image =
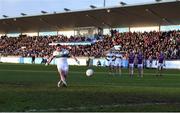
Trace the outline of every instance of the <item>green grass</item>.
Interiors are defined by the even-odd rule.
[[[71,66],[68,78],[68,88],[58,88],[57,84],[59,77],[55,66],[34,65],[22,64],[8,64],[0,63],[0,112],[9,111],[138,111],[180,111],[180,70],[164,70],[164,76],[160,77],[156,77],[155,74],[156,70],[152,69],[144,70],[145,73],[144,78],[138,78],[136,72],[134,77],[132,80],[128,75],[128,70],[124,68],[122,76],[116,76],[108,75],[107,68],[94,67],[95,75],[91,77],[86,77],[85,74],[86,67],[76,66]]]

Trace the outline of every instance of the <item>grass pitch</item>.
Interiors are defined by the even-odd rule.
[[[0,63],[0,112],[7,111],[60,111],[180,111],[180,70],[164,70],[164,75],[161,77],[156,77],[155,75],[156,69],[148,69],[144,70],[145,74],[143,78],[137,78],[137,70],[135,70],[135,76],[132,80],[128,75],[128,70],[124,68],[122,76],[117,76],[109,75],[106,68],[98,67],[93,67],[95,75],[91,77],[86,77],[85,75],[86,67],[76,66],[71,66],[68,78],[68,88],[58,88],[57,85],[59,78],[57,71],[56,66],[33,65],[23,64],[8,64]]]

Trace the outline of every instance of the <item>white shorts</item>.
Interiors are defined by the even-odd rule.
[[[134,68],[134,62],[133,64],[129,64],[130,69],[131,68]]]
[[[137,64],[138,68],[142,68],[143,66],[143,64],[138,64],[138,66]]]
[[[121,67],[121,62],[115,62],[115,63],[114,67],[115,66]]]
[[[113,66],[114,65],[114,61],[108,61],[107,64],[107,66]]]
[[[59,71],[63,71],[68,72],[69,68],[68,64],[60,64],[62,65],[57,65],[58,72]]]
[[[163,68],[163,63],[158,63],[158,67],[159,69]]]

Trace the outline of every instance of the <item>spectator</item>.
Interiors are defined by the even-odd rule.
[[[108,50],[114,46],[115,45],[121,45],[121,51],[125,51],[128,52],[133,47],[135,52],[140,49],[141,49],[144,54],[145,59],[148,59],[150,54],[152,55],[152,59],[156,59],[155,53],[159,51],[162,49],[166,56],[166,59],[180,59],[180,31],[158,32],[155,31],[151,32],[143,32],[145,33],[133,32],[119,33],[115,30],[111,30],[112,36],[107,35],[101,36],[101,38],[97,38],[95,42],[91,45],[81,46],[82,45],[76,46],[72,46],[69,50],[70,52],[76,56],[89,56],[100,57],[104,56],[104,52]],[[77,36],[77,37],[72,36],[68,39],[67,37],[62,35],[54,36],[37,36],[31,37],[23,35],[22,35],[18,37],[12,37],[2,36],[0,39],[0,51],[2,54],[2,56],[14,56],[31,57],[31,53],[33,53],[38,57],[43,57],[45,54],[50,55],[53,50],[53,47],[49,46],[49,43],[56,42],[74,42],[93,41],[87,37],[81,37]]]

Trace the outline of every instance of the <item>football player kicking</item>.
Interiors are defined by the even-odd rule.
[[[67,60],[68,57],[70,57],[69,55],[69,51],[61,46],[62,45],[58,44],[56,46],[56,50],[54,51],[52,56],[48,59],[48,61],[46,65],[47,65],[55,58],[56,58],[57,64],[57,68],[59,73],[60,79],[60,80],[57,85],[59,87],[67,87],[67,79],[69,68]],[[78,64],[80,63],[75,56],[72,55],[72,58],[76,59],[75,60]]]

